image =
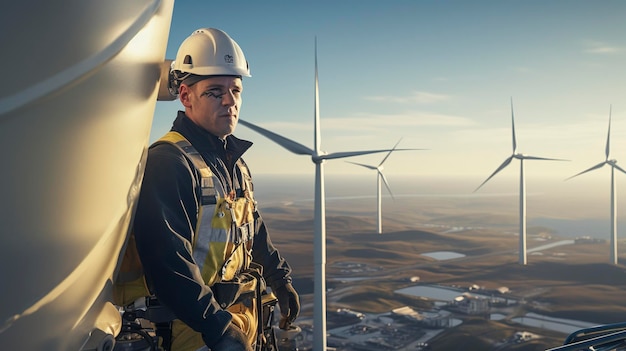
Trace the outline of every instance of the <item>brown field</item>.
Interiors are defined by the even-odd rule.
[[[397,201],[386,209],[382,236],[375,233],[376,224],[374,208],[371,202],[347,201],[327,205],[327,287],[334,289],[327,294],[328,310],[344,307],[367,313],[380,313],[408,305],[420,310],[430,308],[431,301],[394,294],[395,289],[415,285],[407,279],[417,275],[422,283],[467,286],[475,284],[491,290],[505,285],[516,298],[524,298],[526,302],[518,308],[507,311],[507,319],[492,321],[482,318],[470,319],[432,340],[435,350],[489,350],[492,342],[509,337],[519,330],[526,330],[542,335],[541,339],[506,348],[512,350],[542,350],[560,345],[567,335],[513,324],[510,319],[530,311],[559,318],[579,320],[600,324],[626,321],[626,271],[623,265],[609,265],[609,243],[565,245],[528,255],[528,266],[518,264],[516,225],[517,218],[507,209],[486,210],[472,203],[458,203],[444,199],[436,204],[429,203],[426,211]],[[262,210],[275,244],[293,268],[294,284],[302,296],[302,318],[310,318],[313,287],[313,235],[312,202],[298,206],[274,207]],[[528,249],[564,239],[555,236],[550,228],[528,227]],[[361,263],[371,269],[363,274],[367,279],[342,283],[337,279],[351,276],[342,271],[342,262]],[[464,258],[438,261],[421,254],[435,251],[450,251],[466,254]],[[448,226],[463,226],[468,229],[446,233]],[[624,245],[620,242],[617,252],[624,252]],[[622,254],[619,262],[626,262]]]

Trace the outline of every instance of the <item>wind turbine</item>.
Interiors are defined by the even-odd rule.
[[[515,131],[513,105],[513,101],[511,97],[511,110],[512,132],[512,154],[474,191],[476,191],[482,187],[486,183],[499,172],[511,163],[514,158],[520,160],[520,179],[519,210],[520,217],[519,230],[519,264],[525,265],[527,264],[526,245],[526,196],[525,183],[524,160],[546,160],[565,161],[567,160],[531,156],[517,152],[516,135]]]
[[[384,183],[392,198],[394,198],[393,194],[386,178],[382,172],[384,168],[383,165],[384,163],[393,151],[396,151],[396,148],[402,139],[402,137],[387,154],[380,163],[376,166],[359,163],[348,161],[346,162],[361,166],[377,172],[377,233],[382,235],[382,200],[381,196],[382,190],[382,183]],[[418,149],[411,149],[414,150],[420,150]]]
[[[567,180],[607,165],[611,166],[611,183],[610,208],[611,212],[610,231],[611,239],[610,237],[611,249],[611,261],[614,265],[618,263],[617,248],[617,229],[616,210],[617,206],[614,173],[615,169],[616,169],[626,174],[625,170],[616,164],[618,160],[614,159],[609,159],[610,155],[610,140],[611,114],[612,106],[610,106],[608,131],[607,136],[607,140],[605,150],[605,160],[602,162],[573,176],[566,179]]]
[[[319,92],[317,58],[317,39],[315,45],[315,75],[314,98],[314,150],[299,143],[246,121],[240,119],[239,123],[263,135],[293,153],[301,155],[310,155],[315,168],[314,227],[314,339],[313,351],[325,351],[327,346],[326,323],[326,280],[325,276],[326,250],[325,194],[324,185],[324,164],[325,160],[392,151],[387,149],[379,150],[345,152],[327,153],[320,150],[321,140],[319,110]]]

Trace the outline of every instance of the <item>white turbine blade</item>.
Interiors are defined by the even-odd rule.
[[[510,156],[482,183],[480,183],[482,184],[473,191],[475,192],[479,189],[493,177],[499,172],[507,166],[509,165],[513,158],[513,156]]]
[[[425,150],[429,150],[431,149],[415,148],[398,148],[390,150],[395,152],[399,151],[408,151]]]
[[[373,170],[377,170],[377,167],[365,164],[348,161],[345,161],[345,162],[357,165]]]
[[[604,165],[608,163],[605,161],[606,162],[602,162],[583,171],[572,176],[566,179],[567,180],[571,179],[578,176],[596,169],[598,169],[604,166]]]
[[[348,152],[338,152],[321,155],[320,156],[321,159],[333,159],[350,157],[376,153],[388,152],[391,150],[389,149],[382,149],[380,150],[356,151]]]
[[[321,128],[320,124],[319,103],[319,89],[318,74],[317,51],[317,37],[315,37],[315,73],[314,96],[314,147],[315,155],[319,155],[321,150]]]
[[[610,138],[611,120],[611,113],[612,107],[610,104],[609,123],[607,137],[606,147],[605,150],[606,159],[604,160],[608,160],[610,156]]]
[[[511,96],[511,110],[512,130],[512,142],[513,154],[515,154],[517,146],[516,143],[516,136],[514,120],[514,117],[513,100]]]
[[[393,194],[386,178],[383,173],[379,170],[378,171],[378,172],[382,179],[384,183],[392,198],[393,199],[395,200],[395,198]]]
[[[623,173],[625,173],[626,175],[626,170],[625,170],[616,164],[613,164],[612,166],[617,169]]]
[[[563,161],[569,161],[571,160],[563,159],[549,158],[533,156],[525,155],[521,155],[520,158],[532,160],[544,160]]]
[[[240,119],[239,123],[263,135],[293,153],[301,155],[314,155],[313,150],[301,144],[282,136],[268,130],[246,121]]]
[[[382,166],[383,164],[390,155],[396,148],[398,144],[399,144],[402,139],[401,137],[399,140],[389,152],[383,159],[379,164],[378,167]]]
[[[369,154],[387,152],[394,151],[427,150],[429,149],[397,149],[393,150],[389,149],[381,149],[379,150],[360,151],[348,152],[338,152],[321,155],[320,156],[321,159],[333,159],[357,156]]]

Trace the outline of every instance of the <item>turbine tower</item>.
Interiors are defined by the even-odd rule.
[[[527,264],[526,221],[526,194],[525,183],[524,160],[546,160],[565,161],[567,160],[531,156],[517,152],[516,135],[515,131],[513,105],[513,101],[511,97],[511,110],[512,132],[512,154],[473,192],[475,192],[479,189],[500,171],[510,164],[514,158],[520,160],[519,211],[519,264],[523,265]]]
[[[611,168],[610,209],[611,213],[610,230],[610,238],[611,252],[610,259],[613,264],[618,264],[617,245],[617,227],[616,212],[617,208],[616,193],[616,187],[614,177],[615,169],[616,169],[626,174],[625,170],[616,164],[617,160],[613,159],[609,159],[610,155],[610,140],[611,118],[611,114],[612,106],[610,106],[608,131],[605,152],[605,160],[602,162],[573,176],[566,179],[567,180],[602,167],[608,164]]]
[[[314,146],[313,150],[301,144],[251,123],[243,120],[238,120],[241,124],[263,135],[293,153],[301,155],[310,155],[315,167],[314,228],[314,338],[313,351],[325,351],[327,346],[326,323],[326,280],[325,276],[326,250],[325,198],[324,181],[324,160],[393,151],[388,149],[380,150],[327,153],[320,150],[321,140],[319,110],[319,92],[317,58],[317,39],[315,45],[315,74],[314,97]]]
[[[400,139],[377,166],[370,165],[348,161],[346,162],[361,166],[366,168],[377,172],[377,233],[382,235],[382,200],[381,196],[382,192],[382,184],[383,182],[392,198],[394,198],[393,194],[386,178],[382,172],[384,168],[383,165],[384,163],[393,151],[410,150],[406,149],[397,150],[396,148],[402,139],[401,137]],[[409,149],[412,150],[422,150],[420,149]]]

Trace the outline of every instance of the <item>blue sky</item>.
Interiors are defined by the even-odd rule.
[[[317,36],[322,138],[322,149],[330,152],[390,148],[402,137],[399,147],[430,149],[394,153],[385,164],[386,176],[465,177],[477,186],[511,154],[511,125],[510,98],[514,101],[518,151],[532,155],[572,160],[568,162],[526,161],[527,180],[546,179],[569,192],[597,179],[600,192],[608,193],[609,167],[563,183],[564,179],[604,160],[609,109],[612,104],[611,157],[626,162],[626,66],[626,1],[464,1],[263,1],[211,2],[178,0],[175,4],[166,57],[173,59],[179,44],[198,27],[216,27],[224,30],[240,44],[250,64],[252,77],[245,79],[241,118],[313,147],[314,40]],[[246,157],[254,174],[311,174],[315,171],[309,157],[293,155],[262,136],[240,125],[234,134],[256,143]],[[157,102],[151,140],[156,139],[168,130],[181,102]],[[326,162],[326,174],[367,174],[367,170],[337,159]],[[493,179],[515,192],[520,163],[515,162]],[[354,162],[378,164],[385,155],[377,154],[352,158]],[[626,184],[626,174],[620,174],[617,181]]]

